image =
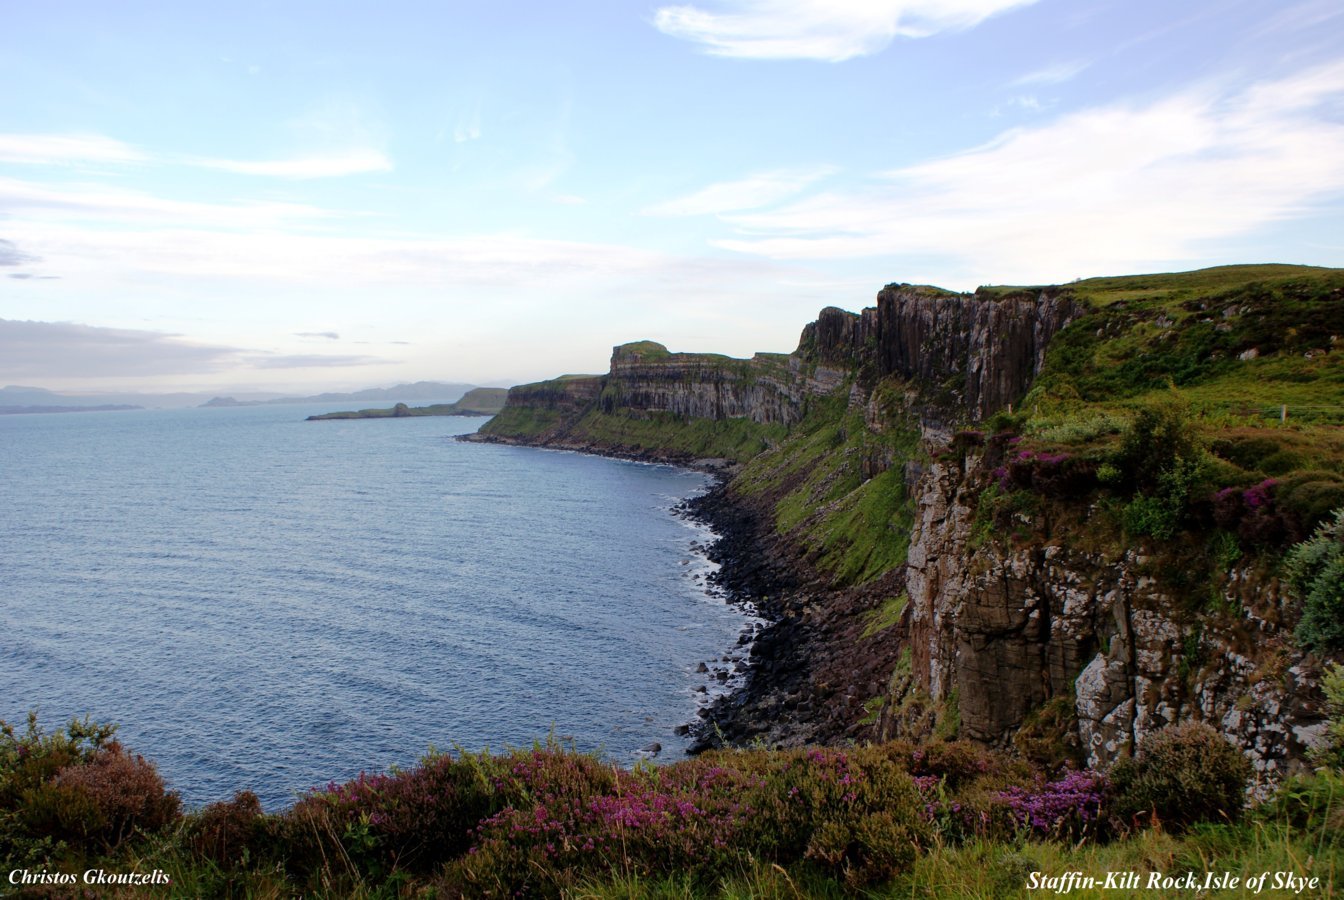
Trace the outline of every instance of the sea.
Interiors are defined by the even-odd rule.
[[[683,756],[687,739],[675,732],[715,695],[733,687],[714,676],[744,652],[739,640],[753,620],[708,586],[714,567],[702,550],[715,536],[674,509],[710,486],[707,476],[688,470],[543,449],[458,442],[486,419],[449,417],[306,422],[331,406],[276,406],[0,416],[0,718],[21,728],[30,710],[49,731],[76,717],[117,724],[120,742],[150,760],[190,808],[252,789],[272,811],[327,783],[413,764],[430,750],[502,751],[554,740],[626,765],[660,744],[659,761]]]

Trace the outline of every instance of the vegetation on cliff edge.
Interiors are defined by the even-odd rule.
[[[413,767],[313,789],[281,812],[264,813],[250,792],[184,814],[151,765],[116,746],[111,729],[80,722],[48,735],[32,720],[24,733],[6,725],[0,732],[0,855],[5,869],[35,872],[167,872],[171,886],[125,888],[120,895],[384,897],[405,896],[1027,896],[1031,871],[1054,877],[1073,870],[1100,876],[1120,868],[1178,878],[1186,873],[1284,871],[1315,882],[1315,893],[1329,894],[1344,875],[1344,775],[1330,768],[1294,781],[1239,823],[1238,806],[1249,768],[1210,728],[1191,727],[1156,733],[1131,767],[1113,780],[1089,771],[1042,771],[1004,754],[959,741],[895,742],[861,747],[718,751],[685,762],[627,770],[550,743],[500,754],[431,753]],[[1181,829],[1179,837],[1150,814],[1157,804]],[[53,891],[35,884],[26,895],[49,896]]]

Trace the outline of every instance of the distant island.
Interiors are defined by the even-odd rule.
[[[458,402],[410,408],[406,403],[398,403],[390,408],[376,408],[353,411],[344,411],[308,416],[306,421],[350,419],[397,418],[433,416],[494,416],[504,407],[508,392],[507,388],[475,388],[467,392]]]
[[[319,404],[393,403],[444,404],[457,401],[477,385],[457,382],[420,381],[347,392],[333,392],[304,396],[252,392],[235,396],[195,392],[148,393],[131,391],[62,392],[34,386],[10,385],[0,387],[0,413],[79,412],[126,410],[152,408],[171,409],[197,407],[220,408],[288,404]]]

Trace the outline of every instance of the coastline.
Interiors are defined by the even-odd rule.
[[[672,465],[704,472],[716,478],[712,488],[679,504],[673,511],[702,523],[716,536],[702,551],[718,568],[707,580],[729,603],[757,620],[719,660],[730,665],[730,677],[739,684],[700,707],[695,720],[687,724],[688,756],[719,747],[741,747],[763,742],[769,746],[789,747],[878,738],[878,722],[865,720],[865,702],[883,688],[894,661],[895,640],[862,645],[870,612],[903,586],[903,571],[895,571],[862,588],[835,588],[809,564],[804,550],[776,532],[768,505],[735,494],[729,485],[739,466],[729,461],[560,441],[538,442],[471,433],[457,440],[567,451],[647,463]]]

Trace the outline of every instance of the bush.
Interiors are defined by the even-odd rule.
[[[1170,472],[1182,461],[1198,460],[1200,453],[1183,407],[1174,403],[1141,409],[1125,433],[1114,463],[1130,486],[1141,491],[1150,492],[1159,487],[1164,473]]]
[[[1287,555],[1284,566],[1285,579],[1290,591],[1303,604],[1303,613],[1295,633],[1296,638],[1303,647],[1319,652],[1344,650],[1344,508],[1335,512],[1333,520],[1319,526],[1311,538],[1294,546]]]
[[[1284,512],[1292,517],[1297,540],[1312,533],[1319,525],[1330,520],[1334,510],[1344,508],[1344,474],[1319,470],[1309,470],[1290,474],[1280,480],[1275,499]]]
[[[138,831],[155,832],[180,819],[180,799],[177,794],[166,791],[164,781],[153,765],[140,756],[126,753],[118,742],[112,741],[97,750],[92,757],[60,769],[54,778],[25,791],[20,798],[23,822],[34,834],[49,834],[72,845],[88,849],[111,850]]]
[[[156,831],[180,818],[180,802],[177,794],[166,792],[164,782],[152,765],[141,757],[128,754],[112,737],[116,726],[73,720],[63,730],[48,734],[39,727],[35,713],[29,713],[26,731],[20,735],[11,724],[0,722],[0,858],[11,864],[44,864],[67,848],[87,852],[111,850],[138,831]]]
[[[223,801],[207,805],[191,821],[187,831],[187,841],[193,853],[225,867],[243,864],[255,857],[265,836],[263,812],[257,795],[250,791],[238,791],[231,801]]]
[[[1344,666],[1335,663],[1323,674],[1322,685],[1326,700],[1327,713],[1329,717],[1327,724],[1326,745],[1320,750],[1320,760],[1324,765],[1333,767],[1344,772]]]
[[[999,799],[1008,807],[1019,825],[1041,836],[1074,840],[1095,835],[1100,824],[1102,810],[1108,799],[1109,785],[1104,775],[1088,770],[1067,772],[1061,779],[1043,784],[1031,790],[1018,787],[1010,787],[999,795]]]
[[[844,750],[721,751],[671,766],[628,772],[606,768],[605,783],[591,781],[576,791],[536,790],[481,822],[467,856],[451,864],[437,883],[450,896],[468,885],[473,893],[556,894],[592,878],[617,874],[642,879],[678,876],[688,885],[707,888],[726,871],[744,869],[758,862],[819,867],[854,888],[892,878],[912,865],[920,847],[928,845],[933,830],[915,783],[894,754],[884,748],[868,747]],[[570,763],[572,755],[548,764]]]
[[[1124,508],[1123,518],[1125,530],[1135,535],[1148,535],[1163,541],[1170,540],[1183,523],[1194,488],[1203,476],[1203,466],[1197,457],[1180,457],[1159,473],[1153,493],[1136,495]]]
[[[1177,831],[1198,822],[1235,821],[1240,817],[1245,801],[1245,790],[1252,771],[1250,761],[1213,728],[1200,722],[1188,722],[1151,733],[1140,743],[1137,757],[1117,762],[1110,774],[1116,796],[1114,810],[1122,825],[1160,824]]]
[[[498,759],[466,753],[455,759],[447,754],[431,754],[413,768],[374,775],[364,774],[344,784],[333,783],[304,797],[282,816],[277,827],[299,872],[315,872],[333,858],[348,859],[361,875],[379,881],[401,871],[427,872],[467,850],[476,824],[510,802],[522,803],[533,792],[583,793],[593,780],[609,782],[609,770],[591,758],[550,749]],[[566,777],[574,783],[562,787]]]

